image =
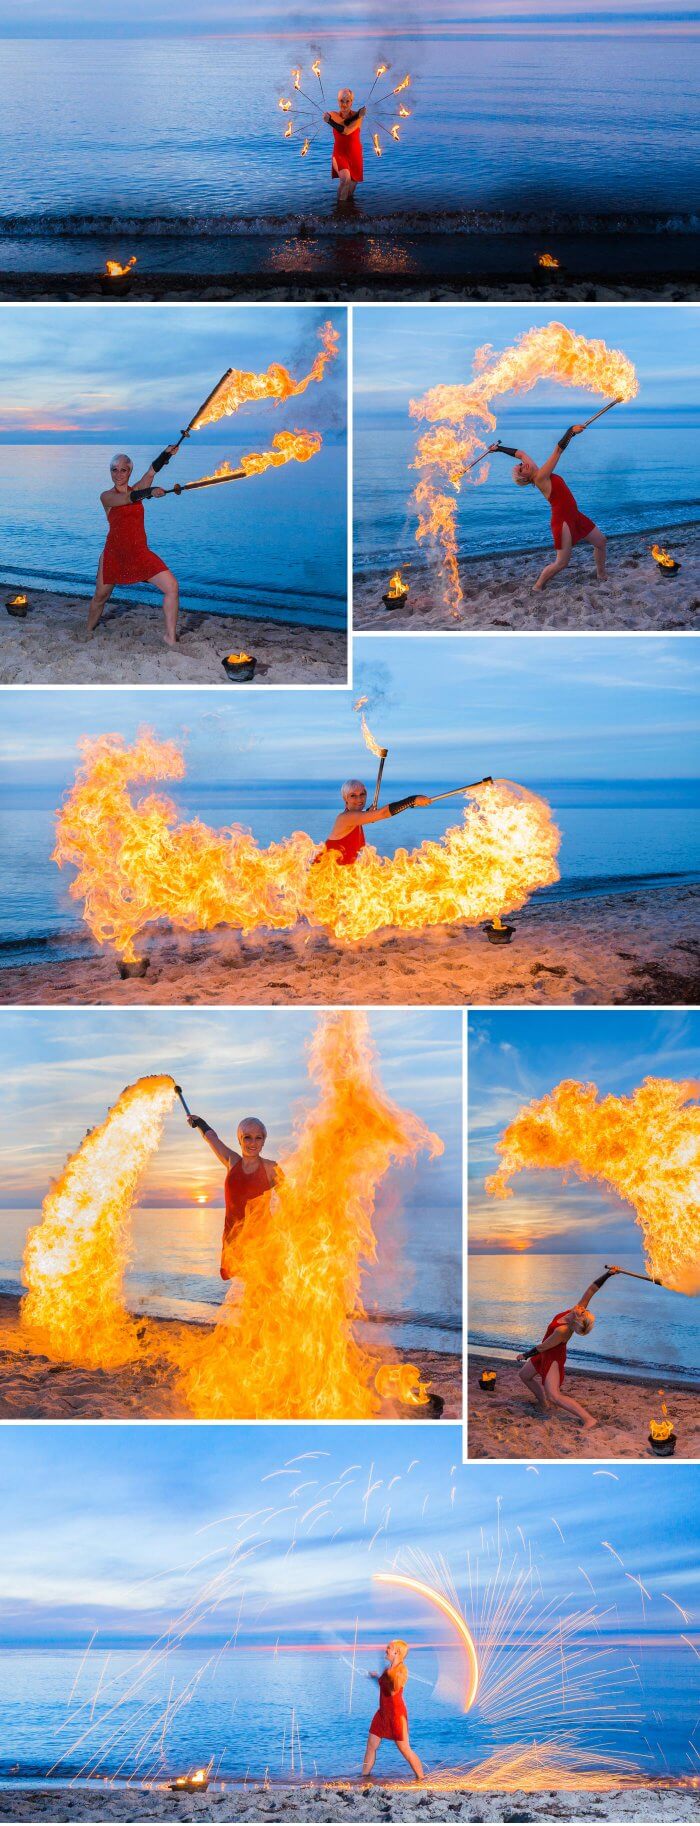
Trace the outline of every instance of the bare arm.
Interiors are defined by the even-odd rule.
[[[609,1278],[618,1273],[619,1269],[615,1265],[608,1268],[590,1284],[577,1303],[579,1307],[584,1309],[588,1307],[592,1299]]]
[[[341,837],[347,835],[358,826],[370,825],[387,819],[398,814],[402,810],[425,806],[431,802],[425,795],[412,795],[404,800],[390,803],[383,807],[375,809],[368,809],[359,813],[341,812],[334,823],[332,837]]]
[[[206,1122],[203,1118],[192,1115],[187,1119],[192,1128],[199,1129],[205,1140],[221,1163],[228,1166],[233,1165],[236,1160],[240,1158],[239,1152],[226,1144]]]
[[[557,1326],[537,1347],[537,1353],[547,1353],[555,1349],[563,1343],[568,1342],[571,1332],[571,1328],[567,1323],[562,1321]]]
[[[561,456],[567,447],[573,436],[578,435],[583,428],[580,424],[569,427],[555,446],[553,451],[545,463],[538,470],[535,481],[538,486],[544,481],[548,480],[557,466]]]
[[[366,108],[362,107],[351,115],[344,119],[338,114],[329,112],[324,115],[324,120],[344,136],[348,136],[358,131],[366,112]]]

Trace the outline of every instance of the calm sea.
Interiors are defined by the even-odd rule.
[[[74,1776],[121,1725],[125,1731],[100,1764],[102,1774],[131,1773],[136,1745],[153,1729],[136,1769],[139,1775],[159,1768],[171,1774],[212,1760],[222,1778],[315,1776],[357,1776],[377,1690],[366,1680],[366,1670],[380,1665],[379,1649],[361,1638],[353,1675],[353,1626],[344,1640],[332,1632],[299,1650],[290,1644],[256,1649],[242,1643],[219,1656],[223,1642],[172,1654],[136,1695],[108,1719],[108,1708],[126,1688],[138,1651],[114,1647],[91,1711],[109,1645],[96,1643],[80,1673],[80,1663],[90,1632],[73,1648],[0,1649],[0,1779],[44,1774],[90,1724],[89,1737],[61,1765],[65,1776]],[[437,1691],[438,1657],[434,1647],[413,1645],[407,1694],[412,1741],[429,1769],[472,1765],[499,1745],[550,1737],[556,1729],[572,1729],[584,1749],[632,1758],[646,1774],[688,1773],[688,1743],[697,1718],[697,1698],[689,1672],[689,1650],[651,1637],[631,1644],[609,1637],[610,1666],[629,1686],[633,1725],[613,1712],[605,1729],[587,1730],[585,1716],[556,1715],[557,1706],[539,1707],[534,1696],[531,1717],[493,1727],[476,1705],[467,1717]],[[163,1741],[156,1723],[165,1707],[173,1678],[173,1700],[204,1667],[189,1703],[173,1711]],[[390,1745],[381,1748],[376,1772],[395,1778],[401,1773],[400,1758]],[[68,1700],[77,1674],[78,1682],[71,1707]],[[71,1726],[78,1704],[85,1708]],[[513,1643],[513,1658],[525,1652]]]
[[[542,32],[539,36],[464,37],[460,42],[445,35],[392,37],[389,48],[373,37],[324,38],[323,69],[327,95],[351,83],[359,100],[367,94],[378,57],[392,61],[387,83],[412,75],[410,119],[399,147],[382,135],[383,157],[376,159],[368,140],[379,119],[392,124],[394,107],[383,104],[368,133],[367,179],[362,191],[360,228],[334,223],[328,129],[321,127],[306,159],[300,157],[300,137],[283,141],[284,118],[276,102],[289,89],[292,64],[308,69],[315,49],[300,36],[4,43],[0,110],[0,159],[5,177],[0,211],[0,265],[6,269],[96,270],[108,256],[136,251],[144,268],[171,271],[352,270],[422,272],[464,270],[487,259],[506,268],[531,262],[543,236],[558,236],[556,251],[573,265],[634,265],[641,273],[693,259],[690,239],[700,182],[700,153],[689,66],[691,40],[659,31],[633,37]],[[307,106],[312,134],[319,121],[318,112]],[[301,217],[308,232],[304,241],[297,236]],[[317,98],[313,76],[303,85]]]
[[[567,1349],[568,1358],[579,1368],[630,1374],[660,1384],[665,1377],[697,1383],[700,1379],[700,1321],[695,1300],[625,1278],[607,1284],[594,1299],[595,1330],[589,1339],[574,1339]],[[508,1356],[538,1342],[555,1313],[573,1305],[601,1269],[601,1257],[584,1254],[471,1254],[469,1261],[469,1342],[496,1355]]]
[[[179,578],[183,607],[333,628],[346,625],[346,456],[343,435],[330,431],[316,457],[241,482],[146,504],[148,540]],[[0,569],[7,583],[91,593],[108,526],[98,496],[108,484],[113,445],[0,445]],[[165,483],[187,481],[212,471],[224,458],[267,447],[273,430],[268,418],[231,430],[231,446],[194,443],[185,446]],[[155,447],[131,447],[136,475],[142,474],[155,453]],[[115,590],[115,600],[143,598],[143,586]]]
[[[671,526],[700,518],[700,492],[694,455],[700,431],[700,407],[669,410],[632,409],[604,421],[597,437],[581,438],[568,453],[561,471],[583,509],[610,535],[649,532],[663,540]],[[408,415],[407,403],[398,406],[388,396],[376,404],[359,391],[354,412],[354,569],[356,577],[407,565],[409,574],[425,569],[427,548],[415,545],[416,514],[409,498],[419,477],[411,468],[419,426]],[[487,482],[477,486],[463,485],[458,515],[459,555],[462,566],[485,554],[540,549],[551,543],[548,506],[534,489],[517,489],[511,480],[512,460],[494,455]],[[498,409],[498,437],[544,460],[561,434],[572,411],[564,401],[555,407],[537,408],[501,403]]]

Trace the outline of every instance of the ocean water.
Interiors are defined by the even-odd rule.
[[[673,526],[700,518],[700,495],[695,458],[700,430],[700,407],[653,410],[634,406],[610,414],[593,436],[580,438],[566,454],[560,470],[583,510],[608,534],[650,533],[664,541]],[[429,563],[427,544],[415,544],[416,514],[410,498],[419,476],[412,466],[420,425],[408,417],[408,399],[396,405],[394,395],[376,403],[358,390],[354,414],[354,571],[357,578],[377,570],[389,574],[399,562],[409,576],[424,571]],[[551,544],[548,507],[536,489],[517,489],[512,480],[512,459],[493,455],[487,481],[474,487],[464,480],[458,514],[460,565],[487,554],[544,549]],[[563,394],[560,404],[539,408],[511,402],[497,402],[498,434],[501,440],[545,459],[574,413]],[[382,313],[373,311],[372,326],[374,344],[382,334]],[[386,323],[387,363],[391,355],[391,325]]]
[[[290,270],[458,271],[471,261],[474,236],[493,262],[505,235],[507,264],[531,262],[543,235],[561,235],[560,255],[608,264],[623,257],[643,271],[678,262],[697,209],[700,148],[688,69],[691,40],[661,30],[633,36],[563,34],[470,36],[410,35],[382,44],[376,37],[324,38],[323,63],[326,94],[349,82],[360,100],[368,93],[377,60],[392,62],[387,85],[411,72],[411,113],[399,147],[382,134],[383,156],[376,159],[369,143],[373,129],[394,119],[394,105],[383,104],[368,123],[366,170],[359,227],[334,223],[329,131],[322,125],[306,159],[299,157],[301,133],[315,133],[321,115],[309,104],[298,134],[287,143],[277,97],[289,90],[292,64],[304,66],[304,89],[322,99],[308,68],[317,45],[282,35],[97,42],[16,40],[4,42],[0,146],[4,182],[0,222],[0,268],[68,270],[101,268],[106,256],[137,252],[144,268],[166,271]],[[302,243],[296,233],[302,216],[311,235]],[[455,229],[467,238],[456,248]]]
[[[700,877],[696,821],[700,789],[695,781],[564,781],[524,782],[548,799],[563,834],[560,883],[539,893],[538,899],[558,900]],[[93,944],[81,927],[80,911],[67,894],[72,871],[58,869],[50,859],[55,837],[55,812],[72,777],[70,772],[53,787],[26,785],[18,774],[5,791],[2,810],[3,892],[0,908],[0,965],[46,956],[78,956]],[[166,789],[185,817],[198,816],[217,828],[236,821],[253,830],[263,846],[301,828],[321,842],[337,813],[338,795],[336,784],[258,785],[184,783]],[[450,800],[406,815],[400,830],[391,823],[376,826],[373,840],[381,854],[392,854],[401,842],[413,849],[426,837],[439,838],[461,815]],[[417,780],[391,780],[391,792],[398,797],[416,790]],[[422,779],[420,784],[433,793],[453,783]]]
[[[622,1277],[607,1284],[594,1299],[595,1328],[589,1338],[575,1338],[567,1348],[567,1357],[576,1368],[634,1374],[660,1386],[665,1378],[696,1383],[700,1380],[700,1315],[693,1299]],[[555,1313],[573,1305],[602,1268],[601,1257],[584,1254],[544,1254],[526,1252],[515,1254],[469,1254],[468,1338],[471,1345],[506,1358],[539,1342]]]
[[[353,1675],[353,1623],[343,1637],[330,1630],[299,1645],[281,1638],[278,1649],[239,1643],[222,1654],[224,1635],[205,1646],[168,1655],[148,1681],[109,1718],[108,1709],[128,1687],[140,1649],[96,1642],[81,1672],[80,1664],[91,1630],[72,1648],[0,1649],[0,1780],[44,1775],[60,1756],[66,1757],[58,1772],[74,1778],[100,1757],[99,1774],[143,1777],[149,1772],[172,1775],[212,1761],[220,1779],[321,1777],[358,1776],[376,1693],[365,1673],[381,1664],[381,1643],[361,1630]],[[430,1770],[470,1766],[500,1746],[547,1738],[559,1730],[572,1730],[583,1748],[633,1760],[646,1775],[690,1774],[689,1739],[698,1718],[690,1651],[665,1638],[617,1639],[609,1636],[610,1668],[628,1688],[630,1715],[611,1706],[605,1726],[587,1726],[585,1714],[572,1719],[554,1703],[543,1707],[533,1698],[530,1719],[492,1725],[477,1701],[467,1718],[437,1684],[441,1667],[454,1678],[455,1662],[450,1652],[416,1640],[412,1646],[407,1700],[412,1742]],[[402,1774],[402,1761],[392,1745],[381,1746],[376,1772],[394,1780]],[[178,1710],[174,1702],[165,1734],[160,1725],[173,1679],[173,1701],[202,1669],[190,1702]],[[70,1749],[83,1730],[88,1733],[81,1747]],[[512,1643],[512,1659],[529,1654]],[[124,1734],[107,1749],[118,1727]]]
[[[148,543],[179,578],[183,607],[318,626],[340,627],[346,624],[346,455],[344,434],[331,429],[316,457],[237,483],[145,504]],[[91,593],[108,527],[99,496],[109,482],[109,464],[114,445],[0,445],[0,570],[7,583]],[[163,480],[164,487],[212,472],[224,458],[266,448],[279,423],[272,424],[269,413],[232,426],[230,443],[214,445],[197,439],[185,445]],[[136,476],[143,474],[157,447],[131,447]],[[315,428],[314,411],[304,400],[290,426]],[[115,589],[114,600],[139,600],[141,587]]]

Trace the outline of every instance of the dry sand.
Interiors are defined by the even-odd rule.
[[[577,630],[679,630],[700,628],[700,523],[691,523],[668,530],[617,536],[608,540],[608,582],[597,583],[592,549],[584,544],[575,550],[569,567],[540,594],[531,589],[543,565],[554,556],[544,513],[542,550],[498,555],[462,562],[460,574],[465,598],[456,616],[445,605],[436,565],[431,576],[411,569],[411,551],[393,555],[411,587],[405,608],[387,611],[381,598],[388,585],[389,572],[354,573],[354,628],[389,633],[397,629],[504,630],[561,628]],[[673,576],[663,577],[649,549],[657,541],[681,561],[681,570]],[[465,501],[463,529],[468,540],[469,503]]]
[[[187,1362],[199,1339],[204,1340],[210,1327],[157,1318],[145,1318],[137,1320],[135,1358],[123,1368],[109,1371],[86,1369],[67,1363],[56,1363],[30,1349],[19,1320],[19,1300],[9,1295],[0,1295],[0,1420],[135,1419],[192,1418],[176,1390],[178,1360]],[[461,1419],[461,1357],[425,1350],[408,1352],[403,1360],[416,1363],[436,1394],[444,1397],[444,1419]],[[399,1416],[388,1404],[378,1419],[409,1418],[404,1409]],[[421,1409],[410,1410],[410,1420],[421,1419]],[[381,1353],[380,1336],[371,1346]]]
[[[480,928],[442,927],[415,934],[386,931],[356,947],[334,945],[323,934],[304,927],[289,935],[271,934],[244,939],[226,927],[203,935],[146,933],[136,948],[152,960],[145,977],[120,980],[114,953],[103,951],[68,962],[47,962],[11,966],[0,972],[0,1003],[166,1004],[319,1005],[655,1004],[696,1005],[700,1002],[700,887],[692,884],[612,893],[563,902],[533,901],[514,917],[515,938],[509,946],[492,946]]]
[[[31,606],[25,619],[15,619],[4,610],[4,598],[16,588],[0,583],[0,683],[100,684],[217,684],[234,691],[221,666],[222,656],[242,650],[256,655],[258,663],[254,684],[346,684],[348,669],[348,639],[345,631],[182,609],[180,614],[178,647],[171,649],[164,644],[161,600],[153,595],[138,603],[110,600],[94,636],[86,635],[88,597],[28,588]]]
[[[470,1353],[467,1380],[468,1424],[468,1455],[470,1459],[637,1459],[653,1456],[648,1444],[649,1418],[660,1418],[659,1385],[601,1373],[589,1373],[567,1366],[564,1392],[582,1403],[598,1420],[596,1428],[586,1433],[574,1417],[565,1417],[561,1410],[541,1411],[518,1378],[519,1365],[510,1361],[488,1360],[497,1373],[496,1391],[491,1396],[479,1389],[478,1378],[487,1354]],[[678,1438],[675,1458],[700,1459],[700,1391],[666,1382],[663,1389]]]
[[[267,1821],[304,1823],[346,1821],[450,1822],[455,1821],[488,1822],[575,1821],[580,1825],[609,1820],[631,1822],[682,1822],[700,1819],[700,1791],[685,1784],[615,1788],[604,1791],[568,1790],[471,1793],[446,1789],[432,1789],[429,1782],[422,1787],[341,1785],[286,1787],[212,1787],[205,1796],[175,1795],[162,1789],[116,1788],[93,1784],[90,1790],[60,1785],[50,1789],[7,1787],[0,1790],[0,1820],[121,1821]]]

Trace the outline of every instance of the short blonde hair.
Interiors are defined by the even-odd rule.
[[[109,465],[111,474],[113,475],[118,464],[124,462],[128,464],[130,475],[133,470],[133,460],[125,453],[117,453],[112,458]]]

